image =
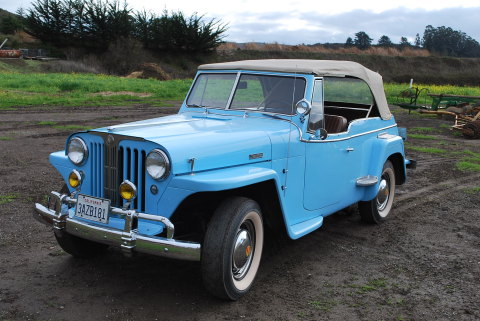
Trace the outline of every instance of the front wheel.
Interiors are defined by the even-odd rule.
[[[391,162],[387,160],[384,164],[380,181],[377,194],[373,200],[365,202],[359,202],[358,205],[359,210],[362,220],[369,223],[380,223],[384,221],[390,213],[392,208],[395,192],[395,173],[394,168]]]
[[[101,244],[95,242],[80,238],[76,236],[60,231],[55,230],[54,234],[58,244],[65,252],[77,258],[89,258],[97,256],[103,253],[108,247],[107,245]],[[70,194],[69,189],[65,183],[60,191],[61,194]],[[54,204],[49,204],[49,208],[53,208]]]
[[[103,244],[98,243],[84,239],[78,237],[64,232],[55,231],[54,235],[58,243],[63,250],[69,254],[77,258],[91,258],[99,255],[105,252],[108,246]]]
[[[248,292],[252,285],[259,269],[264,240],[264,227],[260,207],[255,201],[242,197],[231,197],[222,202],[215,212],[208,226],[202,247],[202,255],[201,264],[203,281],[207,290],[217,297],[224,299],[236,300]]]

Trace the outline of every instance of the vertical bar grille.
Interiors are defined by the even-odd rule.
[[[89,149],[90,151],[90,156],[92,160],[92,177],[90,185],[92,196],[100,197],[104,197],[103,190],[103,184],[104,176],[102,171],[103,169],[103,151],[104,147],[102,143],[92,142]]]
[[[125,180],[131,181],[137,188],[137,196],[133,202],[133,208],[139,211],[145,211],[146,207],[146,202],[145,198],[146,192],[146,150],[137,147],[142,143],[134,139],[125,138],[120,135],[99,135],[103,139],[90,142],[89,147],[89,156],[91,163],[90,190],[92,196],[109,199],[111,202],[111,206],[120,207],[124,206],[124,201],[120,196],[118,190],[120,183]]]
[[[105,174],[104,178],[105,182],[104,187],[104,197],[111,200],[111,204],[114,206],[119,206],[120,200],[118,193],[119,179],[118,170],[119,158],[118,160],[117,150],[118,148],[116,144],[109,146],[105,145],[104,151],[104,166]]]
[[[145,211],[145,168],[146,152],[143,150],[126,146],[120,146],[118,149],[118,184],[125,180],[131,181],[137,188],[137,196],[133,202],[133,207],[140,211]],[[123,206],[123,201],[119,200],[116,206]]]

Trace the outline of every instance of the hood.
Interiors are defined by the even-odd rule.
[[[192,172],[192,158],[195,172],[219,168],[227,167],[272,160],[272,150],[271,135],[278,136],[279,133],[288,132],[289,123],[277,119],[230,116],[226,115],[207,115],[196,113],[186,113],[168,116],[93,130],[110,134],[142,138],[148,141],[161,145],[169,156],[172,164],[172,172],[177,175]]]

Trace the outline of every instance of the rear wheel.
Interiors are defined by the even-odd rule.
[[[358,205],[359,210],[362,220],[369,223],[380,223],[384,221],[390,213],[392,208],[395,192],[395,174],[393,165],[390,161],[386,161],[383,167],[377,194],[373,200],[365,202],[359,202]]]
[[[233,197],[222,202],[215,212],[208,226],[202,247],[202,256],[201,263],[203,280],[207,290],[217,297],[224,299],[236,300],[248,292],[253,283],[258,271],[262,254],[264,239],[264,229],[260,207],[255,201],[242,197]]]

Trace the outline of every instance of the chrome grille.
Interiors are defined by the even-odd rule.
[[[125,180],[131,181],[137,188],[137,196],[134,200],[133,205],[134,209],[141,211],[145,211],[145,175],[146,171],[145,167],[146,155],[146,150],[137,147],[142,142],[131,140],[131,137],[117,135],[109,142],[107,136],[102,133],[94,133],[103,138],[103,142],[97,142],[95,141],[90,143],[91,171],[91,181],[90,186],[92,196],[101,197],[111,200],[111,205],[117,207],[122,207],[125,201],[120,196],[118,190],[120,183]]]

